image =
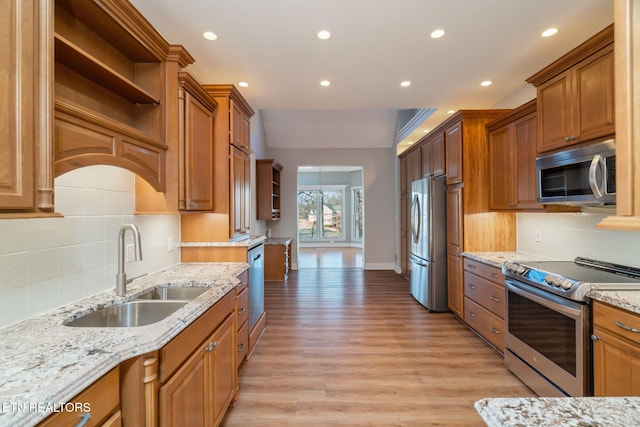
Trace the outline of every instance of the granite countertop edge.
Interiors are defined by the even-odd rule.
[[[488,427],[513,427],[532,426],[541,427],[562,425],[568,427],[577,426],[621,426],[640,425],[640,397],[525,397],[515,398],[487,398],[476,401],[474,407]]]
[[[207,241],[195,242],[182,242],[178,243],[177,247],[244,247],[251,248],[265,242],[267,240],[266,236],[259,236],[241,240],[224,242],[211,242]]]
[[[514,251],[496,251],[494,252],[463,252],[462,256],[491,265],[497,268],[501,268],[503,263],[506,261],[525,261],[523,260],[532,261],[536,261],[549,260],[550,258]]]
[[[235,288],[238,283],[236,276],[249,268],[247,263],[222,263],[182,263],[137,279],[128,285],[126,297],[117,297],[114,290],[104,291],[0,329],[0,358],[2,362],[0,373],[0,426],[25,426],[37,424],[51,413],[40,410],[19,410],[17,404],[29,404],[43,405],[68,402],[87,387],[125,360],[160,349],[218,301]],[[66,322],[103,307],[135,299],[139,294],[158,285],[201,287],[211,288],[161,321],[150,325],[124,328],[88,328],[63,326]]]

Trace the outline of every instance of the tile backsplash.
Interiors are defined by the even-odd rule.
[[[518,213],[517,218],[517,251],[534,255],[538,255],[560,260],[571,260],[578,256],[586,257],[640,268],[640,233],[636,232],[607,230],[597,229],[595,225],[608,215],[597,213]]]
[[[135,223],[140,228],[143,260],[126,264],[125,268],[128,278],[155,271],[179,263],[179,251],[175,246],[180,240],[179,214],[134,215],[135,195],[135,176],[131,172],[112,166],[91,166],[69,172],[55,179],[55,211],[65,216],[60,218],[0,220],[0,316],[0,327],[10,324],[106,289],[114,287],[117,267],[117,235],[122,224]],[[127,232],[125,241],[132,243],[131,233]]]

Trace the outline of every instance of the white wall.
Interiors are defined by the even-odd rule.
[[[179,250],[168,251],[168,240],[172,239],[174,245],[179,242],[179,214],[134,216],[134,174],[119,168],[108,166],[91,166],[67,173],[55,179],[56,212],[63,214],[63,218],[0,220],[0,322],[0,327],[52,309],[100,291],[114,287],[117,268],[117,235],[122,224],[133,223],[139,226],[141,233],[143,261],[126,264],[128,278],[176,264],[179,260]],[[130,233],[127,233],[127,241],[131,243]]]
[[[266,231],[265,220],[256,220],[257,204],[257,195],[256,191],[257,187],[255,174],[256,170],[255,161],[257,159],[263,159],[270,158],[267,153],[267,149],[265,141],[264,130],[262,120],[262,111],[258,110],[252,118],[251,121],[251,126],[250,141],[253,154],[251,185],[251,205],[252,217],[251,231],[253,235],[265,235]]]
[[[398,227],[394,220],[394,211],[397,204],[396,195],[395,164],[397,160],[394,148],[332,149],[287,149],[269,148],[268,153],[270,158],[276,159],[284,166],[281,175],[281,203],[282,217],[280,221],[267,221],[267,227],[271,227],[273,237],[287,237],[296,238],[297,226],[297,168],[302,165],[343,166],[361,166],[363,170],[363,180],[365,207],[365,244],[364,253],[365,269],[394,269],[395,251],[394,242]],[[297,263],[297,246],[294,242],[292,263]]]
[[[586,257],[640,268],[640,233],[624,231],[601,230],[594,227],[607,215],[592,213],[518,213],[517,218],[517,249],[522,252],[562,260],[571,260],[578,256]],[[536,230],[540,230],[541,242],[536,242]]]

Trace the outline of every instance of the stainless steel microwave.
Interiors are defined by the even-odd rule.
[[[537,186],[537,201],[544,204],[587,205],[611,205],[616,203],[615,142],[611,139],[582,147],[563,151],[536,158]]]

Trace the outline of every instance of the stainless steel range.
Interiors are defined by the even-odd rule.
[[[505,364],[511,371],[540,396],[588,396],[592,394],[591,376],[590,311],[590,300],[586,296],[590,290],[640,290],[640,269],[580,257],[572,261],[504,262],[502,270],[505,275],[506,309]]]

